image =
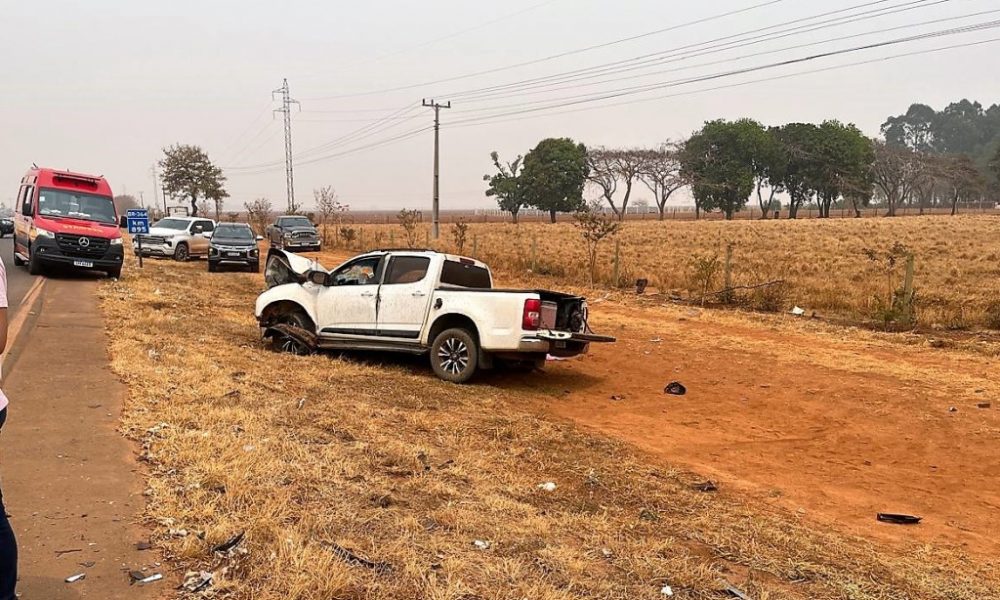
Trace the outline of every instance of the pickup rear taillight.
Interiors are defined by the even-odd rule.
[[[527,330],[538,330],[541,324],[541,310],[542,304],[540,299],[525,299],[522,320],[522,329]]]

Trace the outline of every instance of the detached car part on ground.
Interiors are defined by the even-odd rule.
[[[266,291],[257,298],[255,313],[263,333],[279,350],[301,354],[319,349],[394,351],[428,356],[434,372],[439,378],[460,384],[469,380],[478,370],[491,368],[500,361],[542,366],[547,356],[570,357],[587,352],[590,343],[616,341],[612,337],[597,335],[589,331],[587,302],[580,297],[554,291],[494,289],[489,267],[476,260],[431,251],[381,250],[358,255],[330,272],[316,262],[284,250],[271,249],[265,268]]]

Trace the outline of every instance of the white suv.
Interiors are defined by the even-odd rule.
[[[139,255],[139,238],[141,238],[143,256],[154,256],[171,257],[178,261],[184,261],[193,256],[208,256],[210,239],[217,223],[212,220],[199,217],[169,216],[151,225],[149,234],[136,235],[133,239],[133,251]]]

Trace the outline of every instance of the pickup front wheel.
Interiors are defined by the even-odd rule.
[[[466,329],[454,328],[441,332],[432,342],[430,357],[432,367],[436,375],[443,380],[455,383],[466,383],[474,374],[478,365],[478,346],[473,336]]]

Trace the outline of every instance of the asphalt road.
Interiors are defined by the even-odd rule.
[[[35,277],[30,275],[25,268],[13,266],[13,239],[8,236],[0,239],[0,255],[6,268],[7,274],[8,299],[10,318],[16,313],[25,294],[34,282]]]

